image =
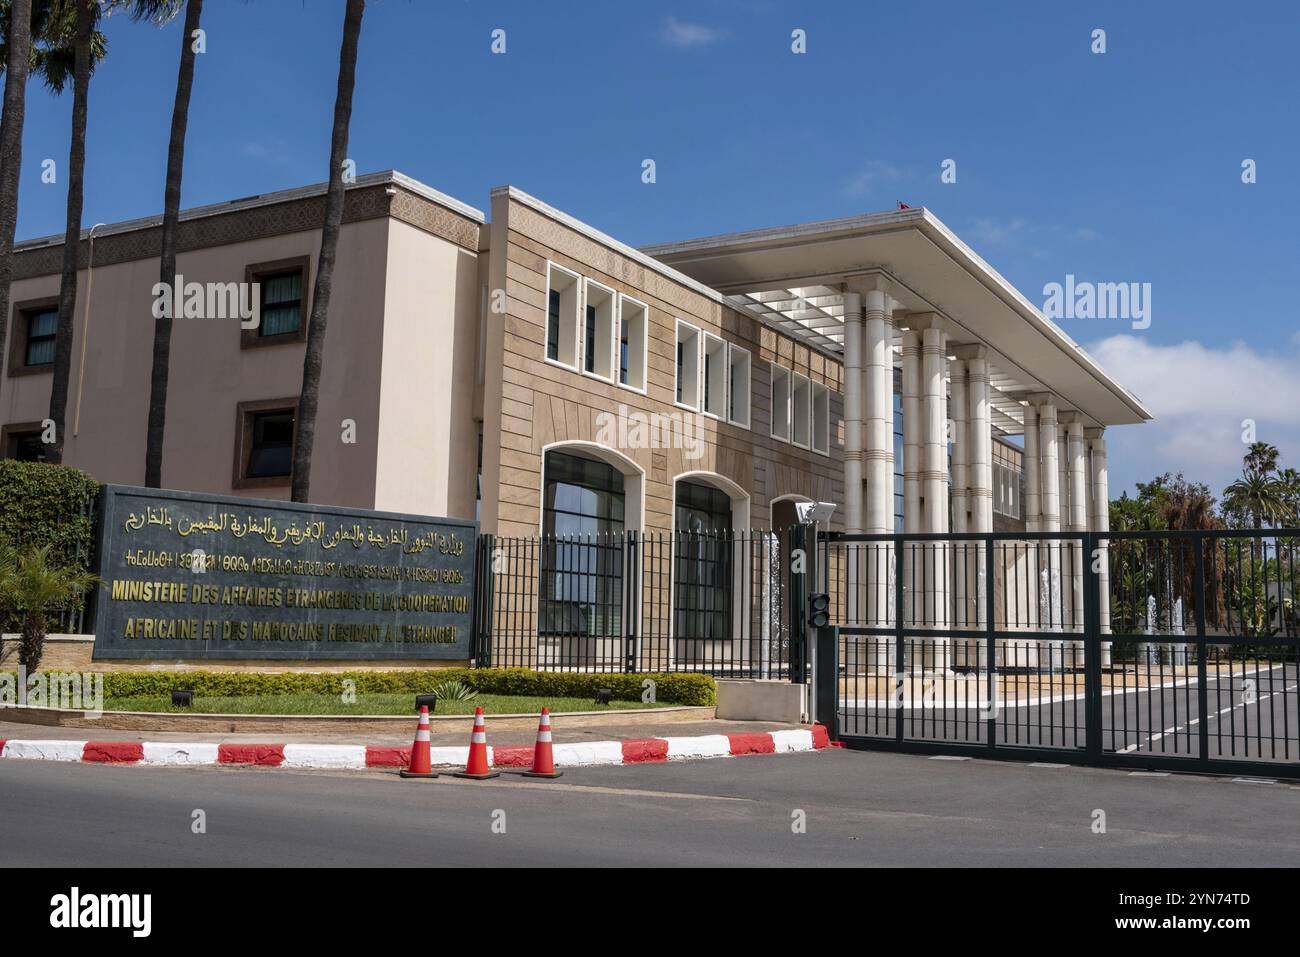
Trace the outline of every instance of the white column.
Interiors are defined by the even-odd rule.
[[[976,355],[968,360],[970,442],[971,450],[970,489],[971,531],[991,533],[993,529],[992,455],[991,414],[988,365],[984,349],[980,347]]]
[[[1091,513],[1090,524],[1092,532],[1107,532],[1109,528],[1109,504],[1107,454],[1103,428],[1088,428],[1084,434],[1089,446],[1091,465]],[[1108,541],[1100,538],[1097,542],[1099,571],[1099,629],[1102,634],[1111,634],[1109,597]],[[1101,642],[1101,662],[1103,667],[1111,665],[1111,642]]]
[[[1070,489],[1070,531],[1083,532],[1087,530],[1087,474],[1085,460],[1086,450],[1083,425],[1079,413],[1070,413],[1067,423]],[[1071,625],[1076,631],[1082,627],[1084,604],[1083,586],[1084,582],[1083,567],[1084,555],[1082,540],[1071,543],[1072,614]],[[1075,641],[1070,644],[1076,655],[1069,663],[1072,667],[1082,667],[1082,642]]]
[[[844,423],[845,433],[844,466],[845,528],[847,533],[861,533],[863,526],[863,461],[861,420],[862,414],[862,331],[863,315],[861,294],[847,291],[844,296]]]
[[[869,533],[891,533],[893,529],[892,509],[893,409],[892,393],[893,371],[892,346],[892,302],[882,290],[871,290],[865,295],[865,310],[863,356],[865,373],[863,382],[866,434],[864,460],[867,486],[864,530]]]
[[[1041,532],[1060,532],[1060,470],[1058,458],[1059,435],[1056,408],[1053,397],[1049,395],[1042,399],[1039,406],[1039,425],[1041,464],[1040,490],[1042,502]],[[1058,542],[1048,542],[1042,550],[1042,561],[1039,586],[1041,609],[1039,617],[1041,630],[1059,630],[1061,622],[1060,581],[1060,563],[1061,551]],[[1054,652],[1060,643],[1051,643],[1046,650],[1054,651],[1045,663],[1040,653],[1039,664],[1060,667],[1060,661]]]
[[[913,533],[923,531],[922,497],[921,493],[923,456],[921,401],[921,357],[920,334],[910,327],[901,334],[901,402],[904,452],[903,468],[904,482],[904,531]],[[923,576],[918,573],[917,555],[921,553],[919,545],[914,542],[905,546],[902,562],[905,576],[904,591],[905,607],[899,612],[910,618],[915,616],[924,606],[916,590]]]
[[[920,532],[923,527],[923,518],[921,496],[922,466],[922,443],[920,337],[916,331],[909,329],[901,336],[901,398],[904,444],[904,529],[908,532]]]
[[[948,530],[949,504],[948,496],[947,413],[945,370],[944,336],[937,319],[930,319],[922,333],[922,360],[924,468],[923,483],[925,502],[924,532],[945,534]],[[948,623],[947,605],[948,583],[948,551],[941,542],[928,542],[924,550],[927,579],[925,624],[931,627],[945,627]],[[936,667],[940,656],[940,640],[934,642]]]
[[[984,346],[974,348],[967,360],[969,435],[971,457],[970,472],[970,491],[971,531],[986,534],[993,532],[992,452],[991,417],[988,363]],[[989,567],[982,542],[978,547],[974,563],[975,585],[974,589],[976,626],[981,629],[988,625],[988,589],[993,587],[994,568]],[[981,654],[981,667],[987,664],[985,657]],[[982,643],[981,652],[988,651]]]
[[[1024,453],[1022,461],[1025,488],[1022,510],[1026,532],[1040,532],[1042,523],[1040,490],[1041,474],[1039,418],[1037,405],[1030,400],[1023,408],[1023,427]],[[1041,549],[1038,543],[1029,541],[1024,550],[1024,586],[1022,590],[1026,596],[1024,607],[1024,624],[1031,630],[1038,630],[1040,618],[1039,590],[1041,583],[1039,574]],[[1017,663],[1027,667],[1036,665],[1036,657],[1030,660],[1034,642],[1021,642],[1016,646],[1019,654]]]
[[[1023,407],[1023,423],[1024,455],[1022,465],[1025,481],[1025,493],[1022,507],[1026,531],[1032,532],[1040,530],[1041,516],[1040,486],[1040,464],[1038,418],[1038,409],[1031,403]]]
[[[960,357],[948,361],[950,388],[950,407],[953,432],[951,501],[952,505],[952,532],[963,533],[968,531],[968,500],[969,476],[968,465],[970,448],[968,418],[968,387],[966,361]],[[953,621],[956,628],[968,628],[974,625],[969,584],[972,579],[972,558],[977,551],[970,542],[954,543],[952,550]],[[961,663],[959,654],[957,663]]]
[[[970,438],[968,431],[968,385],[966,360],[956,358],[948,361],[950,386],[951,416],[953,430],[952,471],[950,496],[952,504],[952,531],[960,533],[968,531],[969,485]]]
[[[893,393],[892,300],[881,288],[868,290],[864,295],[863,392],[865,431],[864,463],[866,476],[866,499],[864,531],[873,534],[893,533]],[[887,544],[877,544],[866,551],[869,612],[866,617],[873,626],[884,627],[890,623],[892,550]],[[877,652],[875,668],[892,671],[891,642],[879,641],[876,645]]]

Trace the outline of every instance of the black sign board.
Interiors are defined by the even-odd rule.
[[[471,657],[476,531],[474,522],[341,508],[109,485],[101,494],[98,574],[103,579],[95,598],[95,659],[248,659],[457,660]]]

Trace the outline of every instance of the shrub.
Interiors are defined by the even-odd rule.
[[[431,693],[447,681],[459,681],[478,692],[488,694],[594,698],[597,689],[610,688],[618,700],[641,700],[643,679],[654,679],[658,703],[712,707],[716,702],[716,686],[712,676],[697,674],[653,673],[629,674],[582,674],[532,671],[528,669],[491,669],[445,668],[439,669],[318,673],[298,672],[283,673],[190,671],[186,672],[109,672],[103,677],[106,697],[168,697],[173,690],[189,689],[201,696],[229,697],[288,694],[343,694],[345,681],[352,680],[358,693]]]

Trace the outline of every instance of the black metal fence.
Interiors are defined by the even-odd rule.
[[[907,535],[823,535],[819,541],[819,587],[832,595],[832,624],[818,639],[818,701],[835,701],[827,716],[846,742],[857,746],[972,753],[1137,766],[1300,775],[1300,619],[1294,602],[1300,531],[1257,531]]]
[[[803,569],[791,566],[790,548],[802,545],[802,528],[782,532],[630,532],[600,536],[507,538],[487,535],[480,536],[476,621],[476,664],[486,666],[593,672],[695,671],[721,676],[803,679]]]

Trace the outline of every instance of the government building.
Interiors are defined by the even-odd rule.
[[[359,177],[348,189],[335,269],[314,450],[312,497],[322,504],[472,519],[500,539],[783,529],[796,523],[796,502],[835,502],[830,528],[847,533],[1077,532],[1107,528],[1106,429],[1150,419],[1142,404],[932,213],[916,208],[634,248],[511,186],[490,193],[490,215],[391,170]],[[177,270],[197,307],[174,323],[163,470],[164,487],[268,499],[288,498],[293,431],[326,191],[319,184],[187,210],[180,223]],[[107,483],[143,484],[161,218],[98,226],[82,238],[64,461]],[[52,379],[62,236],[18,244],[0,402],[4,456],[39,459]],[[745,613],[731,608],[676,608],[666,628],[680,632],[687,620],[732,633]],[[952,568],[926,585],[928,600],[954,607],[966,585]],[[541,611],[541,631],[567,632],[563,608]],[[601,569],[552,557],[571,575],[600,577]],[[250,296],[257,322],[242,322],[232,306]],[[590,591],[571,603],[593,630]],[[710,575],[678,560],[669,577]]]

